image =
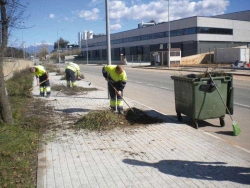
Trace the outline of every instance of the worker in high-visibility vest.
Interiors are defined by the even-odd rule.
[[[70,61],[66,67],[65,71],[66,75],[67,87],[70,87],[72,84],[72,87],[76,87],[76,79],[81,79],[80,76],[80,69],[78,64],[71,62]]]
[[[103,75],[108,82],[108,89],[110,96],[110,106],[112,110],[115,110],[117,106],[118,113],[123,114],[123,100],[122,98],[123,94],[123,90],[125,87],[127,79],[127,77],[126,73],[124,69],[121,65],[107,65],[103,67],[102,71]],[[116,88],[117,92],[115,90]],[[117,101],[116,99],[117,96]]]
[[[48,73],[42,65],[39,65],[31,67],[30,66],[29,70],[35,77],[36,75],[37,81],[37,85],[41,86],[40,87],[40,96],[44,97],[46,92],[46,97],[49,98],[51,93],[50,81],[49,80],[49,75]]]

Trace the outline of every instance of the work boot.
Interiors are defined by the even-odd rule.
[[[110,107],[110,109],[112,112],[116,112],[116,111],[115,107]]]
[[[50,98],[50,95],[47,95],[46,98]]]
[[[118,114],[122,114],[123,116],[124,113],[122,109],[120,109],[119,111],[118,109]]]

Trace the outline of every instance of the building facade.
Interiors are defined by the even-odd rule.
[[[246,45],[250,46],[250,11],[243,11],[245,12],[240,12],[229,14],[220,15],[212,17],[204,17],[196,16],[173,21],[170,22],[170,38],[171,48],[176,48],[181,49],[182,57],[213,51],[217,48],[226,48]],[[145,27],[139,27],[135,29],[117,33],[110,35],[111,51],[111,57],[112,61],[121,60],[121,56],[129,61],[133,58],[137,59],[139,56],[141,61],[150,61],[150,54],[153,52],[168,51],[168,38],[169,40],[168,22],[158,24]],[[84,40],[80,41],[82,53],[84,57],[88,56],[88,60],[105,61],[107,56],[106,43],[106,36],[89,38],[87,44]]]

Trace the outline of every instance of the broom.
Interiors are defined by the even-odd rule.
[[[233,130],[233,134],[234,136],[238,136],[241,132],[241,130],[238,125],[236,121],[234,121],[230,112],[220,93],[215,83],[212,78],[211,74],[207,71],[207,72],[209,75],[209,76],[213,83],[223,103],[226,108],[227,111],[232,121]]]
[[[135,112],[134,111],[125,100],[122,96],[120,96],[123,100],[128,106],[131,110],[134,114]],[[118,93],[117,89],[113,86],[111,82],[108,80],[109,83],[115,91],[117,93]],[[117,107],[116,106],[116,108],[117,108]]]

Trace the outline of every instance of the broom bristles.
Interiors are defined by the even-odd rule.
[[[233,121],[233,128],[234,136],[238,136],[241,132],[241,130],[238,125],[237,122]]]

